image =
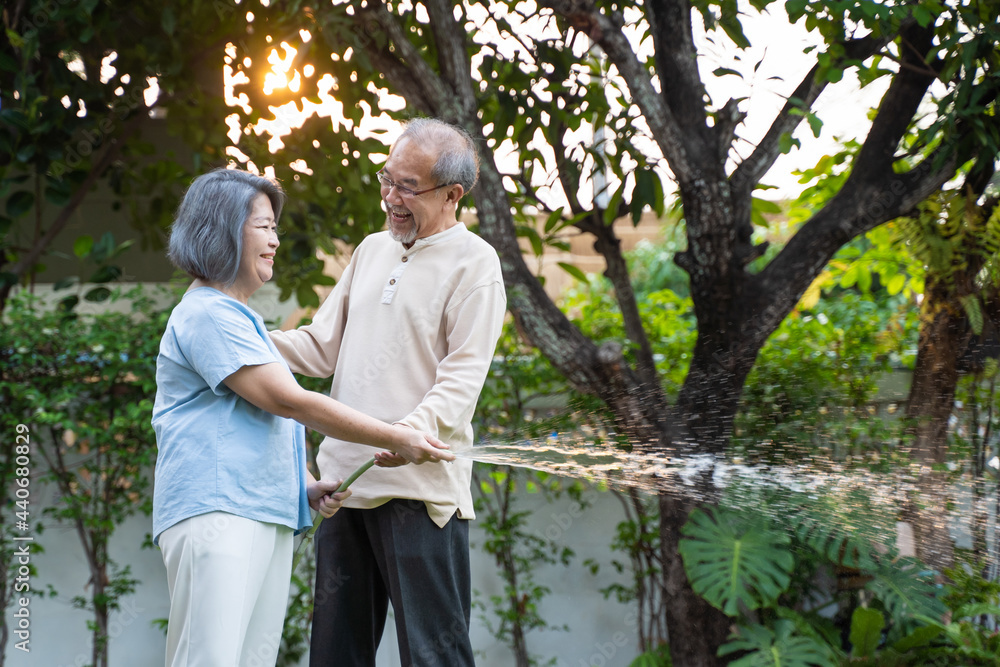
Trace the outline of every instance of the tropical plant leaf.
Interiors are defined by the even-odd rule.
[[[850,639],[853,657],[868,657],[874,654],[881,641],[885,620],[883,615],[879,610],[862,607],[858,607],[853,611],[850,633]]]
[[[872,571],[872,580],[866,584],[866,588],[875,594],[882,602],[896,624],[900,624],[908,618],[923,617],[940,620],[946,610],[941,600],[936,597],[936,590],[923,564],[912,558],[904,558],[892,563],[881,564]]]
[[[739,626],[736,638],[721,647],[718,654],[722,656],[747,650],[747,654],[729,663],[729,667],[836,667],[837,659],[828,646],[812,637],[795,636],[794,631],[794,623],[782,620],[775,623],[774,631],[762,625]]]
[[[816,552],[821,554],[834,564],[867,570],[877,567],[877,563],[872,557],[872,550],[870,542],[858,533],[847,530],[836,521],[832,521],[830,515],[821,508],[804,507],[802,511],[790,516],[792,531],[797,539]]]
[[[711,604],[731,616],[738,615],[741,606],[751,609],[772,605],[788,585],[794,562],[792,554],[784,547],[791,542],[786,532],[772,529],[766,521],[754,516],[750,517],[728,510],[714,509],[707,512],[696,510],[682,529],[682,533],[688,537],[681,540],[679,547],[689,579],[694,590]]]
[[[918,626],[909,634],[892,645],[892,649],[901,653],[905,653],[911,650],[928,646],[938,637],[943,633],[942,625],[936,624]]]
[[[841,643],[840,629],[836,626],[832,619],[823,616],[815,612],[800,613],[788,607],[778,606],[775,610],[776,616],[780,619],[787,620],[793,623],[796,635],[813,638],[819,643],[826,645],[836,652]]]

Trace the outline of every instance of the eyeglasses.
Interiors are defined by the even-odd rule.
[[[395,188],[398,194],[404,198],[410,198],[449,186],[450,184],[445,184],[422,190],[415,190],[399,184],[393,181],[380,170],[376,174],[377,179],[382,187],[388,190]]]

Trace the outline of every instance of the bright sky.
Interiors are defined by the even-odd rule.
[[[801,52],[806,46],[819,43],[818,38],[809,35],[801,25],[789,25],[784,14],[756,16],[752,11],[743,22],[746,35],[753,46],[744,52],[737,52],[723,35],[699,35],[696,40],[701,58],[699,62],[714,107],[719,108],[731,97],[746,97],[740,108],[747,113],[747,120],[739,129],[736,151],[742,158],[749,155],[755,142],[762,137],[785,100],[812,65],[812,59]],[[803,121],[795,134],[804,147],[781,157],[763,181],[777,189],[763,192],[761,196],[773,199],[795,196],[799,188],[793,171],[812,167],[823,154],[834,151],[839,140],[863,137],[868,129],[867,110],[878,102],[885,89],[886,81],[881,80],[863,90],[849,73],[840,83],[830,86],[820,98],[814,110],[824,123],[820,138],[814,138],[807,123]],[[328,74],[318,80],[321,104],[304,100],[269,109],[276,118],[259,122],[252,130],[258,134],[268,133],[270,150],[275,151],[284,146],[282,139],[313,114],[330,118],[334,127],[352,125],[343,116],[343,106],[335,99],[334,82]],[[302,78],[315,76],[315,69],[309,64],[293,67],[296,51],[283,41],[266,55],[272,71],[266,76],[264,92],[286,87],[294,93],[300,87]],[[395,129],[395,123],[381,111],[403,108],[403,100],[382,90],[380,110],[364,108],[365,116],[357,131],[364,134]],[[237,54],[234,46],[227,53],[225,72],[227,103],[248,109],[247,95],[233,96],[233,85],[246,82],[245,75],[233,75],[232,60]],[[517,164],[509,145],[492,146],[502,170],[514,171]],[[483,16],[469,15],[477,26],[477,41],[487,41],[490,26],[484,11]],[[237,144],[241,133],[249,133],[251,129],[241,128],[236,113],[227,119],[230,140]],[[743,78],[732,75],[717,78],[711,74],[719,66],[742,72]],[[245,163],[246,156],[234,144],[227,153]],[[551,28],[539,24],[525,27],[533,33],[541,33]],[[302,159],[291,166],[304,173],[312,173]],[[561,193],[551,190],[552,206],[558,206]],[[305,42],[312,38],[307,31],[299,33]],[[642,46],[651,48],[649,39]],[[247,168],[258,169],[251,162]],[[510,48],[519,49],[515,42]]]

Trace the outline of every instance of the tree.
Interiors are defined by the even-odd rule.
[[[915,510],[915,525],[921,556],[940,571],[953,565],[953,550],[948,524],[940,521],[939,508],[948,504],[947,482],[948,420],[952,416],[961,370],[961,361],[972,344],[974,336],[983,333],[984,312],[996,312],[997,285],[991,277],[984,281],[980,277],[988,263],[995,263],[1000,246],[1000,218],[995,214],[996,202],[992,199],[982,208],[977,202],[993,171],[991,159],[987,176],[978,188],[970,182],[960,193],[946,193],[919,206],[919,215],[906,220],[913,247],[928,268],[921,310],[922,324],[914,376],[907,404],[907,417],[912,421],[913,445],[916,461],[923,465],[921,484],[926,508]]]
[[[841,252],[840,267],[813,285],[816,297],[823,288],[835,286],[869,292],[875,285],[891,294],[909,293],[921,319],[913,377],[906,403],[907,445],[920,469],[918,480],[920,495],[906,513],[916,526],[918,555],[940,573],[953,565],[953,546],[948,523],[940,520],[940,509],[949,503],[947,464],[949,460],[950,420],[955,412],[956,393],[961,376],[982,370],[989,346],[997,313],[997,254],[1000,247],[1000,220],[996,213],[996,194],[988,190],[994,174],[994,157],[985,153],[960,169],[956,184],[947,184],[903,216],[865,236],[866,248],[850,247],[851,253]],[[841,177],[834,170],[857,146],[849,146],[839,155],[826,157],[804,176],[819,179],[800,198],[805,205]],[[981,446],[971,467],[982,473],[985,450]]]
[[[316,100],[325,84],[343,105],[348,124],[338,124],[332,138],[317,143],[314,129],[285,141],[290,155],[303,155],[315,180],[339,183],[351,200],[375,201],[369,155],[385,148],[354,131],[367,110],[379,110],[385,91],[401,96],[407,105],[392,115],[430,114],[461,125],[488,146],[474,199],[479,230],[500,254],[511,311],[519,327],[576,389],[602,399],[636,450],[722,456],[731,434],[742,387],[760,349],[841,245],[909,211],[948,181],[965,161],[997,154],[994,2],[952,6],[931,2],[878,3],[787,2],[788,17],[819,33],[823,45],[806,53],[815,66],[787,92],[787,102],[747,156],[739,156],[734,142],[746,115],[736,98],[721,103],[708,99],[696,44],[696,24],[739,48],[747,46],[739,11],[763,12],[775,3],[757,0],[744,9],[731,2],[596,2],[592,0],[545,0],[538,5],[427,0],[414,6],[365,1],[316,6],[294,1],[274,2],[254,14],[255,40],[291,45],[311,69],[300,77],[301,90],[266,94],[253,84],[241,87],[255,110],[302,97]],[[805,119],[816,133],[823,125],[813,110],[818,97],[850,69],[865,83],[884,76],[889,84],[841,188],[798,229],[785,247],[759,270],[753,263],[766,249],[754,240],[753,195],[778,157],[800,140],[793,133]],[[675,403],[665,397],[612,221],[664,206],[661,173],[669,168],[684,214],[688,247],[675,258],[688,275],[699,332],[688,372]],[[557,308],[523,260],[517,237],[533,207],[547,214],[546,232],[564,228],[592,234],[619,302],[629,346],[588,339]],[[724,616],[691,591],[677,549],[680,528],[694,507],[714,496],[708,475],[698,495],[661,495],[660,512],[671,652],[677,665],[719,665],[716,652],[729,630]],[[372,204],[350,201],[336,213],[363,226],[379,216]],[[608,201],[579,195],[606,169],[611,173]],[[923,104],[933,93],[939,104],[913,145],[902,140],[925,115]],[[234,57],[234,69],[247,71],[247,82],[260,81],[267,66],[256,52],[251,67]],[[514,153],[518,166],[503,169],[494,150]],[[558,192],[561,204],[545,194],[539,182]],[[653,54],[640,57],[635,44],[648,44]],[[361,186],[373,190],[370,196],[353,196]]]
[[[106,185],[133,216],[141,238],[154,249],[162,247],[163,230],[169,222],[180,186],[212,159],[219,160],[218,147],[225,145],[221,70],[210,65],[221,61],[225,44],[245,34],[245,14],[234,0],[170,4],[86,0],[76,3],[33,0],[6,3],[2,14],[4,33],[0,37],[0,196],[6,200],[0,215],[0,312],[15,285],[31,283],[48,258],[54,242],[62,235],[96,187]],[[156,153],[150,141],[164,131],[179,138],[177,152]],[[113,266],[88,278],[91,283],[119,277],[121,270]],[[104,291],[86,294],[92,301],[107,297]]]

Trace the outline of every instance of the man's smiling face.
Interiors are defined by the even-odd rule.
[[[381,193],[387,214],[388,229],[393,238],[409,247],[416,239],[430,236],[445,230],[454,219],[454,205],[449,205],[447,189],[438,189],[414,196],[403,197],[395,187],[381,186]],[[408,138],[403,138],[394,146],[382,171],[392,182],[415,191],[425,190],[439,185],[433,181],[430,175],[437,156],[425,150]]]

